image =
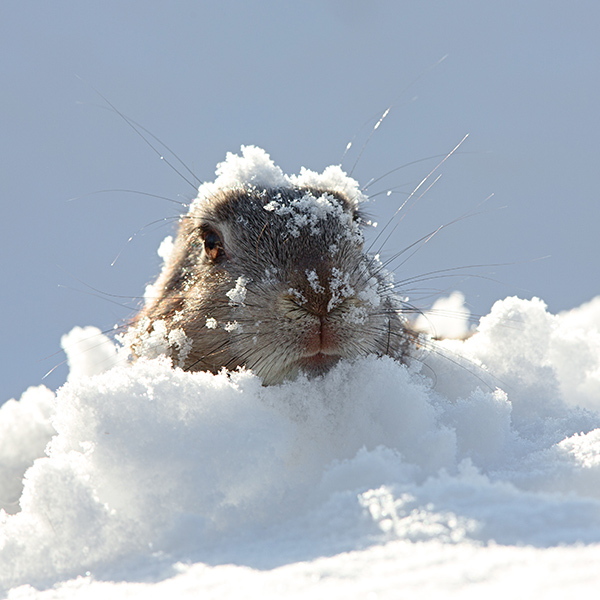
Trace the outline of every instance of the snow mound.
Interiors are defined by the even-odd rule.
[[[18,402],[9,400],[0,410],[0,494],[11,514],[1,516],[0,582],[11,598],[69,598],[79,594],[121,597],[195,597],[199,590],[213,589],[217,597],[235,597],[239,586],[270,598],[267,589],[284,590],[287,598],[305,595],[360,597],[379,588],[390,598],[399,583],[424,590],[461,589],[478,577],[484,589],[506,589],[526,569],[531,589],[551,591],[557,565],[571,569],[570,591],[584,568],[587,582],[600,583],[594,563],[600,551],[600,388],[599,299],[569,313],[550,315],[542,301],[510,298],[497,303],[468,340],[443,342],[408,367],[373,357],[340,364],[323,378],[266,387],[251,372],[185,373],[161,357],[118,366],[98,374],[98,364],[112,364],[113,353],[97,329],[77,330],[65,341],[76,374],[55,394],[42,387],[29,389]]]
[[[435,338],[444,339],[460,339],[468,336],[470,311],[465,307],[465,297],[461,292],[455,291],[448,297],[439,298],[433,305],[430,310],[423,313],[415,321],[414,326],[416,330],[426,333]]]
[[[226,156],[226,160],[217,165],[215,181],[202,184],[199,189],[199,193],[195,202],[200,202],[211,197],[220,190],[234,188],[242,186],[254,186],[260,188],[309,187],[319,190],[340,192],[350,199],[357,203],[365,201],[366,197],[360,190],[358,182],[344,172],[340,166],[336,165],[328,166],[321,174],[303,167],[299,175],[285,175],[279,166],[275,165],[269,155],[263,149],[250,145],[241,147],[241,156],[230,152]]]

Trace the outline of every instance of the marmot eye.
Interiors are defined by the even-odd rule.
[[[210,260],[216,261],[226,256],[225,254],[222,241],[218,233],[212,229],[207,229],[203,235],[205,253]]]

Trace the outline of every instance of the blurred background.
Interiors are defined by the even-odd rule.
[[[408,212],[381,252],[385,259],[439,226],[471,213],[478,213],[444,229],[396,270],[398,280],[441,269],[483,264],[454,272],[455,276],[406,287],[413,302],[426,309],[438,295],[461,289],[474,316],[487,313],[495,300],[511,295],[542,297],[553,313],[574,307],[598,295],[599,208],[597,188],[600,88],[600,4],[592,0],[564,2],[506,0],[502,2],[369,0],[257,1],[107,0],[88,2],[4,0],[0,4],[0,161],[1,227],[0,328],[3,343],[0,403],[41,382],[55,389],[67,377],[59,337],[76,325],[94,325],[106,331],[132,317],[146,284],[157,274],[161,262],[155,252],[161,240],[172,231],[180,205],[150,196],[106,190],[128,189],[186,202],[194,197],[194,187],[168,166],[96,92],[168,145],[201,180],[213,180],[216,163],[245,143],[264,147],[287,174],[305,167],[317,170],[341,161],[348,141],[354,140],[342,163],[362,184],[397,169],[368,189],[374,199],[366,209],[382,227],[424,176],[451,150],[468,133],[468,140],[437,170],[443,177]],[[390,113],[370,138],[373,126],[390,105]]]

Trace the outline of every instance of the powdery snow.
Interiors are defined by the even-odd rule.
[[[497,596],[556,598],[596,589],[600,582],[600,412],[598,299],[561,316],[548,313],[542,301],[509,298],[497,303],[468,340],[444,342],[407,368],[386,359],[369,358],[341,364],[322,379],[297,381],[266,388],[249,371],[228,374],[185,373],[162,358],[118,365],[103,374],[93,374],[99,361],[106,361],[108,340],[90,328],[83,360],[73,344],[66,347],[77,372],[55,395],[43,387],[29,389],[18,402],[10,401],[0,408],[2,496],[11,512],[27,465],[19,513],[3,516],[0,580],[9,598],[191,598],[203,594],[216,598],[262,597],[267,598],[397,598],[400,591],[411,598]]]
[[[228,291],[225,295],[230,298],[229,303],[232,305],[243,305],[246,297],[247,291],[246,287],[247,281],[245,277],[239,277],[236,282],[235,287]]]
[[[427,333],[435,338],[447,339],[448,338],[461,338],[467,335],[469,327],[469,323],[470,312],[464,305],[465,300],[464,295],[460,292],[454,292],[448,297],[443,297],[436,300],[431,309],[418,317],[414,325],[417,330]]]
[[[229,188],[235,188],[246,185],[267,188],[281,188],[293,186],[300,187],[309,187],[319,190],[327,190],[340,192],[350,200],[359,203],[365,201],[366,197],[360,190],[358,182],[349,176],[337,165],[328,166],[321,174],[302,167],[299,175],[285,175],[264,150],[255,146],[241,146],[241,156],[230,152],[226,156],[226,160],[217,165],[215,181],[202,184],[199,189],[198,197],[194,202],[201,202],[211,197],[219,190]],[[327,203],[322,201],[313,205],[314,209],[320,214],[333,208]],[[265,206],[265,210],[280,210],[280,206],[276,203]],[[302,205],[302,200],[297,201]]]
[[[97,328],[76,328],[62,339],[71,371],[66,384],[55,393],[41,385],[0,406],[0,573],[0,588],[8,599],[135,598],[453,598],[561,598],[594,593],[600,583],[600,297],[570,312],[552,316],[542,301],[510,298],[497,302],[470,338],[428,343],[407,367],[375,356],[339,364],[324,377],[265,387],[251,372],[185,373],[160,353],[174,347],[179,362],[191,348],[183,330],[167,331],[159,320],[139,343],[144,358],[132,365]],[[200,186],[199,203],[221,188],[248,185],[279,187],[294,185],[341,191],[355,203],[365,200],[356,182],[335,166],[320,174],[303,169],[299,176],[286,176],[261,149],[249,145],[217,166],[217,181]],[[465,338],[467,316],[460,293],[436,303],[424,322],[436,336]],[[306,196],[292,209],[318,229],[319,216],[340,208],[332,195]],[[331,285],[334,303],[352,293],[345,274],[337,272]],[[232,303],[244,303],[247,282],[241,277],[228,294]],[[240,328],[239,324],[206,319],[206,327]],[[377,307],[376,282],[363,298]],[[173,245],[170,238],[160,248],[166,262]],[[322,287],[315,272],[307,274],[315,291]],[[361,313],[348,315],[348,327],[361,322]],[[283,210],[276,201],[266,209]]]

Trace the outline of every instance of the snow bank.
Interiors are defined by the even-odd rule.
[[[322,379],[297,381],[267,388],[250,372],[185,374],[164,359],[144,360],[97,374],[98,363],[111,364],[115,355],[97,329],[78,330],[65,341],[76,374],[55,394],[37,387],[0,407],[0,495],[12,513],[2,516],[0,581],[9,598],[136,597],[196,597],[201,590],[215,597],[294,597],[396,597],[400,586],[416,598],[438,593],[509,591],[518,597],[553,597],[600,584],[597,564],[600,548],[600,299],[562,315],[550,315],[541,301],[509,298],[497,303],[468,340],[442,342],[407,368],[387,359],[369,358],[339,365]],[[21,489],[20,510],[13,504]]]
[[[465,298],[461,292],[455,291],[448,297],[441,297],[434,303],[430,310],[420,315],[415,321],[414,326],[417,331],[423,332],[437,339],[460,339],[466,337],[469,332],[469,323],[470,311],[464,306]]]
[[[600,548],[600,298],[569,312],[552,316],[542,301],[508,298],[496,304],[469,338],[461,293],[439,301],[418,325],[436,336],[463,338],[430,343],[406,366],[373,357],[339,364],[324,377],[264,387],[252,372],[185,373],[163,356],[130,364],[97,328],[76,328],[62,339],[70,367],[68,382],[55,394],[43,387],[28,389],[19,401],[11,400],[0,407],[0,567],[0,588],[11,598],[195,598],[201,593],[215,597],[397,598],[400,589],[410,598],[466,596],[562,597],[598,587]],[[261,149],[249,145],[219,165],[215,182],[201,185],[197,203],[221,188],[240,185],[297,186],[338,190],[358,203],[365,200],[356,182],[337,167],[287,177]],[[245,284],[242,277],[230,294],[231,302],[244,302]],[[169,237],[159,251],[166,261],[173,245]],[[327,209],[312,200],[309,215]],[[266,210],[288,210],[274,201]]]

